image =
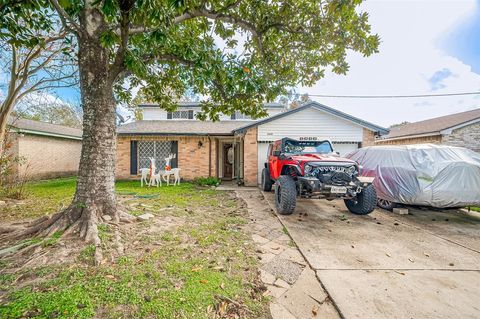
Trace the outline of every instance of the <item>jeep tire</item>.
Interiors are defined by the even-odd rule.
[[[376,193],[374,186],[370,184],[361,191],[355,198],[351,199],[346,199],[344,200],[347,207],[350,212],[357,215],[366,215],[370,213],[375,209],[376,205],[377,198]]]
[[[273,182],[270,177],[270,174],[269,169],[265,168],[263,168],[261,178],[261,188],[263,191],[270,192],[272,189]]]
[[[297,193],[296,186],[295,182],[291,176],[283,175],[278,178],[275,184],[275,204],[277,213],[284,215],[289,215],[293,213],[295,209]]]

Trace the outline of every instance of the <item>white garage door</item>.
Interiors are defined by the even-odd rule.
[[[267,161],[267,155],[268,147],[269,143],[258,143],[258,171],[257,175],[258,179],[258,184],[262,183],[261,182],[261,176],[262,170],[264,167],[264,163],[268,162]]]
[[[340,156],[344,156],[350,152],[355,150],[358,149],[358,143],[337,143],[333,142],[333,147],[335,152],[336,151],[340,153]]]

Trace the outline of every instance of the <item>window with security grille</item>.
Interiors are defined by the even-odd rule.
[[[167,114],[167,119],[194,119],[194,111],[192,110],[177,110],[179,111],[169,112]]]
[[[166,164],[165,158],[167,158],[170,154],[174,154],[175,158],[171,160],[170,166],[173,168],[177,168],[177,160],[178,156],[177,147],[177,141],[138,141],[138,169],[150,167],[150,158],[155,158],[155,164],[157,168],[157,171],[164,168]]]

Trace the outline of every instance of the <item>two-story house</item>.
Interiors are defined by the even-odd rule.
[[[268,143],[284,137],[297,138],[314,138],[320,140],[329,139],[335,148],[342,155],[362,146],[373,145],[376,136],[387,134],[389,130],[315,102],[308,102],[295,109],[287,110],[280,104],[272,103],[264,105],[269,117],[258,120],[253,120],[238,112],[230,116],[222,115],[217,122],[196,120],[195,114],[200,111],[199,103],[181,103],[176,111],[168,112],[152,104],[141,105],[143,120],[118,126],[117,161],[117,179],[138,178],[139,169],[149,167],[149,157],[156,158],[157,168],[163,168],[167,155],[176,154],[171,166],[181,168],[181,178],[190,180],[196,177],[212,176],[227,180],[239,180],[250,186],[257,185],[263,165],[266,163]]]

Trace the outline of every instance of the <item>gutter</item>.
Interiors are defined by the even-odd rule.
[[[138,135],[149,136],[233,136],[233,134],[231,133],[214,133],[216,134],[208,133],[162,133],[154,132],[156,133],[146,132],[131,132],[125,133],[121,132],[117,132],[118,137],[119,136],[134,136]]]
[[[32,130],[24,129],[17,129],[13,130],[18,133],[22,133],[36,135],[61,138],[76,140],[82,140],[82,137],[74,136],[70,135],[66,135],[54,133],[45,132]]]

